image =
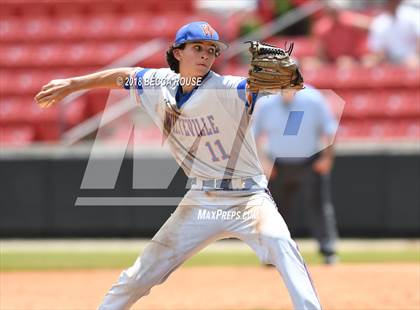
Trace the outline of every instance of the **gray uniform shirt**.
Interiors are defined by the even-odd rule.
[[[267,152],[273,160],[280,157],[284,161],[290,161],[297,162],[302,161],[322,150],[325,146],[321,144],[323,135],[333,136],[337,129],[337,122],[333,116],[322,94],[317,90],[310,86],[306,86],[306,88],[296,93],[293,99],[290,103],[285,103],[280,95],[273,95],[262,97],[256,102],[256,111],[254,112],[253,129],[254,135],[257,137],[264,133],[268,136],[267,147]]]

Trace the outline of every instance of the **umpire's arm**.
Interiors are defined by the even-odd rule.
[[[123,68],[119,68],[106,70],[82,76],[53,80],[43,86],[40,92],[35,97],[36,102],[43,108],[47,108],[59,102],[67,96],[74,92],[82,90],[98,88],[123,88],[123,83],[120,81],[126,81],[134,70],[134,68],[127,67]]]

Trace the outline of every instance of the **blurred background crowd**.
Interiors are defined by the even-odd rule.
[[[154,186],[155,178],[177,172],[176,163],[171,160],[158,129],[146,113],[131,103],[126,90],[98,90],[76,93],[50,109],[42,109],[36,105],[33,98],[43,85],[53,79],[66,78],[114,67],[139,66],[150,68],[167,67],[165,54],[180,26],[192,21],[208,21],[231,47],[217,59],[213,70],[220,74],[246,76],[249,64],[248,40],[260,40],[280,47],[294,41],[293,56],[298,60],[306,83],[321,90],[340,125],[335,137],[336,163],[331,175],[333,187],[332,193],[340,236],[418,236],[419,220],[420,131],[419,68],[420,0],[414,0],[98,0],[1,0],[0,5],[0,168],[2,177],[0,201],[0,236],[152,236],[175,206],[154,206],[138,208],[117,205],[74,207],[78,198],[106,197],[183,196],[186,180],[180,171],[162,190],[143,190]],[[121,166],[114,180],[102,180],[114,185],[102,187],[97,183],[91,188],[82,181],[88,162],[104,169],[114,162]],[[306,211],[296,211],[292,232],[296,236],[308,236]],[[125,150],[131,136],[135,138],[135,148]],[[133,167],[143,169],[146,173],[133,173]],[[93,153],[105,161],[97,159],[90,161]]]
[[[321,89],[331,89],[344,99],[345,105],[338,134],[337,141],[417,141],[420,137],[419,69],[420,33],[420,0],[252,0],[232,1],[180,0],[107,0],[48,1],[40,0],[2,0],[0,14],[0,90],[0,142],[2,147],[20,147],[38,143],[55,143],[66,139],[79,128],[78,135],[72,136],[74,141],[94,138],[96,127],[86,127],[90,120],[103,111],[109,93],[105,91],[94,91],[76,96],[63,104],[44,111],[34,104],[33,97],[48,80],[83,74],[108,67],[125,66],[166,67],[165,52],[172,41],[178,27],[190,21],[207,20],[232,47],[219,58],[214,69],[217,73],[246,76],[248,68],[248,54],[243,43],[246,39],[257,39],[282,47],[288,42],[295,42],[294,56],[299,62],[306,82]],[[150,123],[139,132],[143,143],[152,145],[162,143],[157,128]],[[131,127],[115,126],[104,135],[106,141],[118,141]]]

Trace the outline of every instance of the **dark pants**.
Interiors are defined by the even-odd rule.
[[[315,172],[312,168],[313,159],[303,163],[287,163],[276,161],[274,168],[278,175],[270,181],[269,186],[270,191],[278,207],[279,211],[284,218],[293,234],[293,226],[291,214],[302,203],[309,216],[311,230],[313,235],[318,242],[320,252],[324,255],[330,255],[336,253],[336,248],[337,230],[334,209],[331,200],[330,175],[321,175]]]

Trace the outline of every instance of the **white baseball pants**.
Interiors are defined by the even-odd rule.
[[[289,292],[295,309],[302,310],[311,309],[321,309],[318,298],[302,258],[295,243],[291,238],[289,231],[283,219],[279,213],[270,195],[265,192],[214,191],[190,190],[175,211],[148,244],[141,256],[137,258],[133,266],[122,272],[118,280],[110,289],[99,306],[99,310],[118,310],[129,309],[138,299],[148,294],[153,286],[163,283],[173,271],[177,269],[183,262],[209,244],[217,240],[227,238],[238,238],[248,244],[256,253],[261,261],[275,265],[282,277]]]

